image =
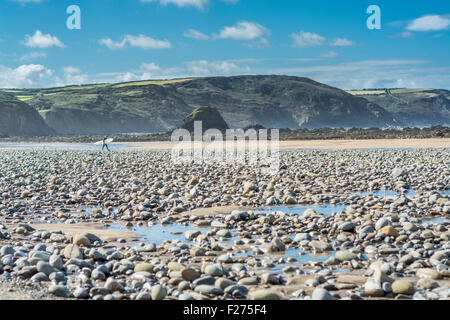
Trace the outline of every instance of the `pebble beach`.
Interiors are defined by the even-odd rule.
[[[282,150],[280,168],[276,175],[264,175],[257,166],[229,165],[225,163],[181,165],[170,162],[170,152],[159,150],[123,150],[111,153],[94,150],[31,150],[10,148],[0,151],[0,270],[1,298],[24,299],[161,300],[355,300],[380,299],[450,300],[450,195],[450,149]]]

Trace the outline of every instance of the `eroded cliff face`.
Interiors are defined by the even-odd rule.
[[[382,107],[393,115],[402,127],[424,127],[440,125],[450,125],[450,91],[446,90],[416,89],[389,89],[377,94],[364,94],[361,92],[360,96]]]
[[[45,122],[36,110],[25,103],[18,100],[12,95],[0,92],[0,137],[11,137],[18,136],[22,137],[41,136],[47,136],[53,134],[54,132]]]
[[[237,77],[220,77],[199,79],[178,83],[172,85],[180,96],[187,104],[195,106],[211,106],[218,110],[230,127],[241,128],[256,124],[260,124],[268,128],[292,128],[351,127],[355,126],[370,127],[384,127],[395,125],[395,121],[389,112],[363,98],[356,97],[342,90],[325,85],[306,78],[283,76],[239,76]]]

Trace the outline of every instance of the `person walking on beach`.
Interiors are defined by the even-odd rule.
[[[107,151],[110,151],[108,146],[106,142],[107,138],[106,135],[103,139],[102,152],[106,146]]]

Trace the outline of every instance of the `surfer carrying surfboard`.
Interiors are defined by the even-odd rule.
[[[107,137],[105,136],[102,141],[103,142],[102,145],[102,152],[106,146],[106,148],[109,152],[110,151],[108,146],[107,143]]]

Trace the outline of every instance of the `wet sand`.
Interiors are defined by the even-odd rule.
[[[450,148],[450,139],[444,138],[446,139],[409,139],[405,140],[401,139],[388,139],[366,140],[304,140],[282,141],[279,142],[279,148],[283,150],[290,149],[329,149],[334,150],[357,149],[389,149],[393,148],[398,149],[404,149],[414,148],[418,149],[433,148]],[[135,142],[131,143],[123,143],[133,149],[142,150],[166,150],[174,148],[177,144],[169,142]],[[118,145],[122,145],[122,143],[115,143]],[[271,146],[270,141],[267,146]]]
[[[124,239],[128,241],[137,241],[140,237],[137,233],[131,232],[125,232],[109,230],[106,230],[104,225],[100,223],[84,223],[80,224],[32,224],[33,227],[39,231],[48,231],[50,232],[61,231],[69,235],[81,234],[86,233],[90,233],[94,234],[104,241],[115,241],[120,238]]]
[[[450,148],[450,138],[444,138],[440,139],[435,138],[431,139],[384,139],[362,140],[302,140],[280,141],[278,147],[282,150],[286,150],[290,149],[297,150],[308,150],[312,149],[327,150],[375,149],[411,149],[442,148]],[[16,149],[33,150],[51,149],[64,150],[70,149],[73,150],[96,150],[101,151],[101,147],[92,144],[84,143],[64,143],[60,142],[56,143],[9,143],[0,143],[0,150],[12,150]],[[118,142],[109,144],[112,151],[135,150],[153,151],[166,150],[170,150],[177,146],[177,143],[167,142]],[[211,143],[205,143],[203,147],[215,148],[219,144]],[[270,139],[268,143],[268,148],[277,148],[276,144],[271,145]],[[184,144],[182,148],[191,147],[190,144]]]

